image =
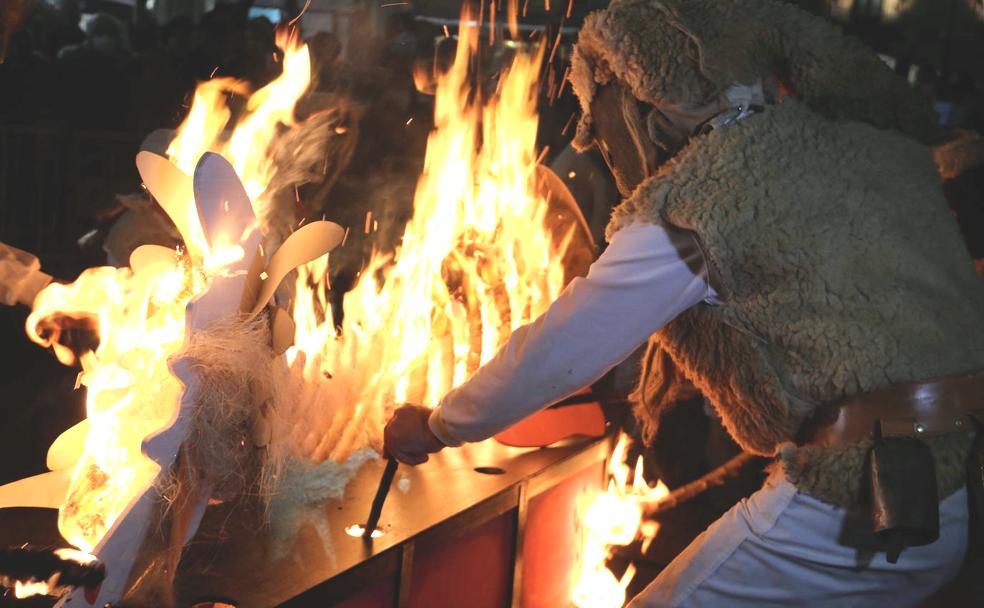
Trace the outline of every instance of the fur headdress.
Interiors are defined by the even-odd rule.
[[[636,98],[659,107],[693,108],[706,104],[733,85],[747,85],[762,79],[769,97],[778,99],[780,90],[800,98],[814,111],[831,118],[861,121],[880,128],[895,129],[925,143],[937,142],[939,134],[933,108],[856,39],[845,36],[833,25],[794,6],[773,0],[613,0],[607,9],[587,16],[572,58],[571,82],[583,109],[574,144],[580,149],[591,145],[591,118],[589,107],[597,86],[616,79],[630,88]]]

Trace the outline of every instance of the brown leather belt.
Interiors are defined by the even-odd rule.
[[[833,445],[852,443],[873,437],[879,426],[882,436],[928,436],[957,431],[971,431],[974,427],[969,418],[973,416],[984,423],[984,372],[977,372],[968,375],[895,385],[841,399],[821,405],[801,427],[795,441],[800,445],[810,444],[825,447]]]

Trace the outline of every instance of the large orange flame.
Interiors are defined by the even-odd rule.
[[[313,383],[330,376],[313,425],[298,430],[298,443],[313,460],[344,460],[353,450],[369,445],[379,446],[381,429],[389,406],[405,402],[435,405],[448,390],[464,381],[481,364],[488,361],[512,330],[540,315],[563,288],[564,270],[561,261],[563,243],[553,243],[543,225],[548,205],[536,191],[536,102],[542,50],[518,53],[508,68],[503,70],[495,93],[486,101],[475,88],[469,68],[477,48],[479,27],[462,26],[453,65],[436,79],[435,128],[428,141],[423,173],[417,185],[413,217],[406,227],[400,247],[391,258],[377,254],[344,301],[344,325],[337,334],[310,284],[320,282],[324,268],[313,264],[299,274],[294,316],[298,332],[293,358],[302,353],[306,375]],[[466,11],[461,23],[470,22]]]

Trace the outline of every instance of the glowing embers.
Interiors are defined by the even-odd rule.
[[[345,532],[350,536],[357,538],[363,538],[365,534],[365,527],[360,524],[353,524],[345,528]],[[371,538],[379,538],[384,535],[384,531],[377,527],[371,532]]]

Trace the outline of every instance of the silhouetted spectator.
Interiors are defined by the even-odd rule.
[[[50,61],[37,49],[33,33],[27,29],[16,32],[11,38],[7,51],[6,60],[0,66],[0,122],[11,124],[33,124],[46,117],[47,100],[51,98],[55,91],[53,67]]]
[[[107,14],[98,14],[89,19],[85,26],[86,39],[82,43],[65,47],[59,51],[58,58],[61,86],[72,94],[63,96],[62,117],[75,128],[119,130],[127,127],[131,102],[131,85],[133,81],[135,64],[130,49],[125,25],[117,19]]]

